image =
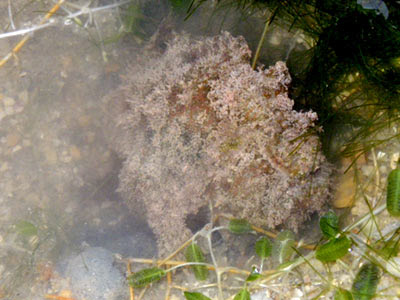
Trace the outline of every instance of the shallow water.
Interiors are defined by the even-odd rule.
[[[113,43],[100,44],[99,28],[103,39],[116,36],[121,25],[118,10],[109,8],[91,15],[83,15],[80,20],[88,23],[86,28],[57,16],[55,25],[36,32],[0,70],[0,299],[42,299],[47,295],[57,295],[77,300],[90,299],[129,299],[127,284],[124,280],[126,266],[114,257],[138,257],[151,258],[157,255],[155,239],[143,216],[134,214],[126,206],[117,191],[119,174],[122,162],[114,152],[113,139],[107,125],[109,110],[102,98],[118,86],[127,66],[140,45],[138,37],[126,36]],[[215,236],[213,242],[220,265],[232,265],[249,270],[252,263],[259,263],[252,257],[255,236],[231,238],[232,245],[228,247],[221,242],[221,236]],[[44,15],[55,3],[51,1],[12,0],[13,20],[17,29],[31,27],[40,22]],[[286,58],[295,47],[304,48],[297,38],[275,30],[275,35],[268,38],[269,49],[261,59],[267,63]],[[237,27],[233,19],[241,16],[225,17],[223,28],[229,29],[235,34],[245,33],[250,46],[254,49],[262,30],[262,26],[255,27],[250,20]],[[220,23],[205,25],[195,18],[186,23],[176,22],[175,26],[199,34],[211,35],[221,28]],[[0,38],[0,58],[9,53],[22,37]],[[0,3],[0,24],[3,31],[11,31],[7,0]],[[152,290],[145,299],[163,299],[165,283],[160,283],[161,291]],[[160,23],[165,14],[155,1],[155,6],[146,8],[163,16],[153,16],[154,24]],[[312,222],[302,233],[307,237],[315,234],[316,224]],[[192,279],[186,270],[174,276],[176,281]],[[91,8],[116,3],[111,1],[92,1]],[[87,2],[70,0],[65,2],[82,6]],[[77,11],[77,7],[68,7],[72,11]]]
[[[89,247],[100,247],[125,256],[140,256],[153,257],[155,250],[152,234],[141,218],[130,214],[116,191],[120,161],[114,153],[104,130],[104,118],[107,113],[101,101],[102,97],[119,83],[119,74],[123,72],[129,45],[114,44],[104,49],[110,58],[108,62],[104,61],[101,50],[89,35],[95,33],[94,24],[89,24],[87,30],[71,22],[46,28],[35,33],[16,56],[10,59],[0,70],[0,247],[0,299],[43,299],[44,295],[59,291],[65,284],[54,279],[64,276],[63,261]],[[49,1],[45,2],[13,1],[14,22],[16,27],[23,28],[36,24],[53,4]],[[115,9],[109,9],[95,15],[96,21],[103,34],[117,34],[118,24]],[[22,37],[0,39],[1,56],[5,56]],[[0,3],[0,21],[3,29],[10,20],[7,10],[7,0]],[[114,2],[104,1],[103,6]]]
[[[125,272],[125,265],[112,263],[112,254],[127,257],[143,257],[150,258],[156,255],[155,240],[143,217],[129,211],[116,190],[121,161],[113,151],[112,139],[106,125],[109,112],[102,99],[121,82],[126,66],[140,43],[137,37],[125,37],[113,43],[101,44],[101,40],[116,36],[121,26],[118,10],[109,8],[91,15],[85,14],[80,17],[81,24],[55,16],[55,25],[36,31],[16,55],[11,57],[0,70],[0,299],[42,299],[46,295],[58,295],[83,299],[92,295],[91,299],[111,299],[115,297],[127,297],[127,286],[108,277],[119,273],[122,279]],[[32,27],[40,23],[45,14],[55,3],[50,1],[30,2],[26,0],[12,1],[10,16],[7,1],[0,2],[0,23],[4,31],[12,31],[11,19],[16,29]],[[269,40],[270,50],[263,59],[272,63],[285,58],[297,42],[288,36],[277,34]],[[248,42],[255,48],[263,26],[254,27],[249,21],[239,26],[233,21],[241,18],[232,14],[229,18],[224,16],[223,27],[238,34],[247,32]],[[220,23],[198,26],[198,18],[194,17],[186,24],[178,21],[174,25],[198,34],[210,35],[222,29]],[[0,55],[5,57],[23,37],[0,38]],[[156,0],[154,6],[146,8],[163,16],[153,16],[153,23],[160,23],[165,15]],[[113,1],[93,1],[90,7],[113,4]],[[232,251],[232,258],[246,252],[238,243],[238,250]],[[70,0],[65,3],[83,7],[87,2]],[[79,11],[76,6],[64,5],[71,12]],[[223,247],[219,250],[224,257],[229,251]],[[109,293],[108,284],[115,290]],[[91,294],[91,287],[98,289]],[[96,270],[108,270],[99,274]],[[60,8],[59,13],[67,13]],[[155,292],[154,299],[159,297]]]

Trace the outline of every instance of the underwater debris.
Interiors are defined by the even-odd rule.
[[[288,98],[287,91],[291,79],[285,64],[280,62],[265,70],[261,68],[255,71],[250,66],[250,51],[243,37],[235,38],[226,32],[218,36],[195,39],[185,34],[176,35],[160,53],[144,54],[138,57],[139,62],[132,65],[120,88],[108,96],[107,100],[113,108],[120,107],[116,124],[117,136],[115,141],[116,149],[125,160],[120,175],[120,191],[133,212],[141,213],[140,208],[143,204],[150,225],[157,236],[160,255],[176,248],[192,235],[185,222],[188,215],[196,213],[211,201],[217,211],[230,212],[236,217],[249,219],[255,225],[273,228],[279,225],[296,230],[314,212],[321,212],[330,196],[330,189],[332,168],[320,150],[320,143],[315,130],[316,113],[293,111],[293,100]]]

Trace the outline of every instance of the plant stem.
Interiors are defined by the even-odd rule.
[[[223,300],[223,296],[221,282],[221,272],[218,268],[217,264],[213,251],[211,238],[213,230],[210,230],[207,235],[207,237],[209,248],[210,253],[213,265],[214,265],[216,273],[217,278],[218,294],[218,298],[219,300]]]
[[[269,26],[272,22],[276,14],[276,9],[273,14],[269,17],[265,24],[263,32],[259,42],[257,48],[255,55],[253,59],[252,65],[252,69],[255,70],[257,61],[259,57],[261,51],[262,45],[263,45],[265,40],[266,34],[268,32]]]

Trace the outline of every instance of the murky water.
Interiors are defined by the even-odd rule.
[[[89,14],[84,9],[85,5],[92,8],[113,5],[115,1],[70,1],[65,3],[54,17],[55,25],[37,31],[0,69],[0,299],[40,299],[59,296],[79,300],[128,299],[128,289],[124,278],[126,270],[124,264],[115,264],[114,255],[151,258],[157,254],[155,239],[143,216],[128,210],[117,191],[121,161],[114,152],[112,132],[108,128],[109,109],[102,98],[118,86],[133,55],[141,45],[141,37],[157,29],[157,23],[170,30],[175,26],[201,35],[213,35],[223,27],[237,34],[246,34],[249,43],[254,50],[263,26],[255,26],[250,18],[243,23],[240,15],[221,15],[216,24],[201,23],[194,17],[187,23],[169,18],[160,3],[145,6],[151,17],[138,34],[116,39],[121,30],[123,14],[114,7]],[[46,12],[56,4],[51,1],[20,1],[0,2],[0,22],[5,31],[34,27],[42,22]],[[295,46],[303,47],[289,35],[279,32],[269,39],[269,50],[262,60],[273,63],[285,58]],[[244,259],[237,261],[236,257],[249,251],[237,242],[235,251],[224,248],[216,249],[225,265],[229,259],[246,267],[250,263]],[[21,40],[22,36],[0,39],[0,55],[5,56]],[[62,16],[77,12],[84,13],[77,19],[67,19]],[[152,299],[159,299],[160,295],[153,291]],[[203,12],[203,19],[209,15]],[[254,244],[254,238],[247,241]]]
[[[140,43],[139,35],[116,39],[122,26],[120,10],[111,8],[90,14],[83,14],[76,20],[63,18],[67,13],[82,12],[85,5],[92,8],[115,4],[114,1],[66,1],[54,17],[55,25],[36,31],[17,53],[10,58],[0,70],[0,273],[0,299],[41,299],[55,295],[78,299],[113,299],[117,297],[127,297],[128,290],[124,280],[125,266],[113,264],[113,255],[150,258],[156,255],[155,240],[142,215],[131,214],[116,191],[121,162],[113,150],[112,139],[107,128],[108,108],[101,99],[119,85],[127,64]],[[0,3],[0,21],[4,32],[34,27],[44,21],[45,13],[56,3],[51,1],[34,1],[21,0],[12,2],[11,7],[7,0]],[[151,22],[146,22],[141,33],[151,33],[151,26],[162,22],[166,15],[159,3],[145,9],[161,15],[152,15]],[[219,30],[221,26],[195,26],[196,22],[178,23],[174,26],[186,27],[189,31],[211,35]],[[0,39],[0,54],[5,57],[24,36]],[[250,24],[234,29],[232,20],[227,17],[224,27],[241,32],[252,28]],[[274,51],[269,59],[273,62],[284,56],[284,52]],[[253,36],[255,44],[262,29]],[[117,42],[101,43],[111,37]]]
[[[90,247],[97,247],[126,256],[130,255],[152,257],[156,251],[151,232],[144,223],[143,218],[128,213],[124,204],[116,191],[120,162],[109,143],[104,125],[106,113],[101,98],[117,85],[126,63],[126,55],[132,45],[117,43],[100,48],[93,21],[86,29],[72,22],[63,23],[57,16],[59,24],[36,32],[16,56],[11,58],[0,70],[0,191],[0,299],[43,299],[44,295],[72,288],[60,278],[66,278],[68,270],[75,268],[67,265],[73,256]],[[12,1],[13,20],[17,29],[35,25],[54,4],[50,1]],[[120,24],[115,9],[107,9],[93,16],[103,35],[117,35]],[[0,39],[1,56],[5,56],[22,37]],[[2,28],[9,26],[8,1],[1,1],[0,6]],[[102,50],[108,52],[109,62],[103,60]],[[102,299],[101,290],[92,299]],[[111,1],[103,1],[99,6],[115,3]],[[82,21],[89,21],[89,15],[83,15]],[[87,287],[78,287],[78,293]],[[85,3],[69,1],[80,5]]]
[[[113,133],[109,128],[110,108],[103,98],[119,86],[133,56],[143,44],[143,39],[150,36],[157,28],[182,28],[195,34],[212,35],[224,27],[236,35],[245,33],[250,47],[254,50],[263,26],[256,26],[252,17],[243,22],[242,16],[233,14],[217,16],[215,24],[203,20],[211,14],[206,11],[184,23],[169,17],[164,4],[157,2],[145,5],[147,18],[139,32],[119,38],[123,23],[123,10],[118,9],[115,1],[71,1],[66,1],[53,17],[55,24],[37,31],[0,69],[0,299],[73,299],[78,300],[129,299],[129,291],[125,280],[126,268],[120,257],[136,257],[151,258],[157,255],[155,238],[143,215],[128,209],[117,190],[122,161],[115,152]],[[0,4],[0,25],[4,33],[34,27],[41,23],[46,13],[57,1],[2,0]],[[215,252],[221,264],[249,268],[254,259],[247,245],[253,245],[256,237],[232,238],[232,249],[221,243],[221,235],[214,235]],[[262,60],[267,63],[286,59],[293,49],[306,47],[297,38],[297,33],[289,34],[275,29],[275,34],[268,38],[269,51],[263,54]],[[6,56],[23,37],[22,36],[0,38],[0,57]],[[160,291],[152,290],[145,299],[162,299],[165,292],[163,282]],[[186,270],[175,275],[175,280],[188,279]],[[64,15],[81,12],[79,19],[66,19]],[[388,154],[380,158],[384,164],[394,163]],[[85,7],[104,9],[89,14]],[[306,228],[308,236],[315,232],[312,226]],[[387,175],[388,167],[381,173]]]

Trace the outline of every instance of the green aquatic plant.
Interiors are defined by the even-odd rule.
[[[279,233],[274,241],[272,248],[272,256],[277,260],[278,264],[282,264],[287,262],[294,252],[293,248],[295,243],[294,234],[290,231],[286,230]]]
[[[329,212],[322,216],[319,223],[320,229],[325,238],[332,239],[334,239],[339,232],[339,219],[337,216],[333,211],[329,211]]]
[[[247,220],[243,219],[232,219],[231,221],[230,219],[229,225],[228,227],[231,232],[235,234],[242,234],[247,233],[253,231],[253,230],[250,223]]]
[[[243,289],[237,294],[235,296],[233,300],[249,300],[251,299],[250,294],[248,290],[244,288],[245,289]]]
[[[258,240],[257,241],[255,245],[255,251],[258,256],[262,259],[264,259],[270,256],[272,251],[272,245],[270,241],[267,237],[263,236]]]
[[[391,140],[393,136],[382,138],[377,135],[382,131],[398,122],[397,112],[400,107],[398,100],[399,86],[396,78],[399,72],[397,43],[398,37],[395,31],[397,20],[393,20],[398,14],[395,4],[388,3],[388,18],[353,1],[327,1],[323,3],[314,1],[220,1],[216,5],[234,3],[236,9],[251,9],[255,3],[263,10],[268,10],[267,18],[280,25],[292,30],[297,29],[304,33],[310,47],[303,53],[292,51],[287,62],[293,66],[304,58],[304,65],[294,75],[295,81],[291,91],[298,109],[311,107],[318,112],[320,125],[325,129],[321,134],[325,151],[330,157],[358,155],[367,151],[373,147]],[[339,220],[335,213],[330,212],[319,220],[324,242],[309,252],[302,252],[298,249],[293,233],[283,232],[273,239],[272,250],[263,236],[256,244],[255,252],[261,257],[261,267],[265,260],[270,268],[270,261],[278,262],[279,266],[267,273],[257,266],[243,276],[244,285],[236,295],[230,294],[235,299],[241,299],[274,278],[291,274],[299,265],[309,264],[323,282],[319,296],[331,292],[335,294],[335,299],[370,299],[375,295],[379,277],[374,275],[384,271],[394,276],[389,270],[387,263],[398,253],[399,229],[394,229],[394,233],[390,238],[381,232],[375,217],[384,210],[383,206],[376,208],[366,200],[369,211],[364,217],[341,230],[339,226]],[[339,288],[335,282],[331,267],[343,268],[351,274],[351,268],[357,268],[355,262],[372,265],[370,273],[362,268],[354,280],[352,291]],[[227,227],[235,234],[243,234],[254,233],[254,228],[246,219],[233,219]],[[225,154],[229,154],[241,146],[235,135],[217,148]],[[185,292],[186,299],[210,299],[199,292]],[[222,291],[221,274],[227,271],[215,265],[218,280],[216,285]],[[192,1],[188,10],[190,14],[205,1]],[[206,260],[189,260],[207,269]],[[377,233],[365,230],[372,223],[377,229]],[[322,264],[326,274],[312,265]],[[203,99],[204,91],[199,91],[196,99]],[[212,228],[206,235],[210,238],[212,232],[222,228]],[[377,53],[372,49],[376,43],[381,43],[377,49]],[[353,266],[347,266],[347,261],[354,261]],[[385,46],[392,50],[383,54]],[[391,183],[391,191],[396,189],[396,185]],[[360,36],[366,36],[365,42],[360,40]],[[346,255],[351,251],[357,255]],[[183,113],[176,108],[177,114]],[[388,179],[389,183],[397,181]],[[349,32],[344,31],[349,26]],[[344,45],[345,50],[339,48]],[[216,258],[212,258],[213,265]],[[267,254],[272,253],[271,258]],[[371,272],[377,269],[377,273]]]
[[[265,24],[271,22],[277,26],[267,29],[271,31],[281,28],[292,33],[295,38],[303,35],[303,43],[308,49],[288,49],[287,62],[293,77],[291,93],[298,109],[310,108],[318,113],[319,123],[325,130],[320,133],[324,152],[332,159],[342,156],[359,155],[374,147],[398,136],[397,132],[386,138],[382,138],[377,135],[382,129],[389,128],[399,122],[400,102],[400,68],[398,63],[400,56],[400,4],[395,1],[382,2],[347,0],[333,1],[297,0],[289,1],[250,0],[219,0],[215,5],[215,10],[225,10],[234,9],[242,12],[248,19],[255,14],[250,12],[257,11]],[[210,1],[202,0],[192,0],[186,16],[190,17],[200,6]]]
[[[212,267],[217,274],[218,299],[225,299],[222,289],[222,284],[218,279],[224,273],[229,273],[229,271],[235,271],[237,273],[234,268],[228,267],[219,267],[213,253],[213,248],[211,238],[211,234],[216,231],[227,230],[234,235],[251,233],[249,230],[238,230],[237,223],[254,231],[253,225],[242,219],[231,219],[227,226],[211,227],[209,223],[199,232],[192,237],[185,248],[186,263],[179,264],[166,270],[160,267],[153,267],[142,269],[129,275],[127,279],[129,285],[135,288],[143,288],[162,279],[170,272],[183,267],[190,267],[194,272],[196,280],[201,281],[209,280],[208,271]],[[244,285],[234,295],[233,299],[240,300],[250,300],[250,295],[249,286],[257,285],[258,280],[265,279],[267,273],[262,272],[264,261],[272,254],[272,245],[270,241],[267,237],[262,235],[257,241],[254,246],[254,251],[261,259],[260,267],[254,267],[251,272],[245,271],[240,272],[248,275],[247,279],[243,281]],[[279,246],[279,251],[272,255],[280,255],[282,259],[287,261],[289,252],[288,247],[294,247],[293,234],[288,231],[285,231],[276,237],[276,242]],[[212,264],[208,264],[201,248],[196,241],[201,238],[206,238],[209,246],[208,250],[211,257]],[[202,293],[185,291],[184,295],[186,299],[194,299],[199,300],[206,299],[210,299]],[[290,255],[294,252],[292,248]]]
[[[37,226],[30,222],[25,220],[21,220],[15,224],[15,231],[21,236],[25,238],[29,238],[33,236],[37,235],[38,231]]]
[[[166,275],[166,271],[162,269],[155,267],[152,268],[144,269],[134,273],[128,277],[128,281],[129,285],[134,286],[132,287],[138,288],[146,286],[151,283],[158,281]]]
[[[338,225],[338,219],[335,213],[331,211],[320,218],[320,228],[323,238],[328,241],[319,246],[303,245],[308,251],[301,250],[303,244],[295,242],[293,233],[285,230],[276,235],[269,233],[267,234],[273,237],[273,242],[259,229],[243,219],[231,219],[226,226],[213,227],[208,224],[199,232],[195,234],[186,246],[185,250],[187,262],[179,264],[167,270],[157,267],[141,270],[129,276],[128,281],[132,286],[141,287],[162,279],[167,273],[182,267],[201,267],[201,273],[213,268],[220,279],[216,284],[220,291],[215,299],[225,299],[227,290],[223,289],[222,278],[226,278],[230,271],[243,275],[240,281],[243,285],[235,292],[229,291],[232,299],[251,299],[251,293],[276,278],[304,271],[297,268],[306,263],[319,278],[323,284],[318,284],[320,291],[317,295],[321,296],[330,292],[338,300],[359,299],[363,300],[372,299],[376,294],[378,284],[383,270],[388,276],[399,277],[400,273],[395,267],[399,263],[391,258],[398,253],[398,242],[400,238],[400,226],[385,231],[387,236],[377,239],[370,235],[365,240],[361,233],[355,234],[354,229],[361,229],[376,215],[384,211],[385,205],[374,209],[357,221],[342,229]],[[211,238],[213,232],[227,230],[236,236],[261,233],[261,235],[254,244],[254,252],[262,259],[259,265],[253,265],[251,271],[239,270],[234,267],[219,267],[214,256]],[[362,265],[353,280],[351,290],[337,286],[331,268],[335,263],[337,269],[343,268],[346,273],[350,272],[350,260],[362,260]],[[206,238],[208,242],[208,250],[212,263],[206,263],[207,259],[197,241],[202,238]],[[212,299],[200,292],[192,292],[186,291],[184,295],[186,299]],[[208,276],[197,276],[195,270],[195,276],[198,281],[213,280]],[[326,269],[326,275],[320,267],[316,267],[316,262],[320,261]],[[355,256],[348,255],[350,248],[355,252]],[[279,261],[279,266],[274,268],[273,261]],[[209,287],[213,285],[206,281],[203,287]],[[343,263],[342,259],[346,259],[347,263]],[[222,277],[223,272],[227,274]]]
[[[390,214],[394,216],[400,216],[400,168],[391,171],[388,178],[387,189],[387,198],[386,196],[387,209]]]
[[[352,244],[351,240],[345,236],[343,236],[336,239],[331,240],[325,244],[317,248],[316,253],[316,258],[321,261],[324,262],[331,262],[335,261],[340,258],[341,258],[348,253],[350,248]]]
[[[350,291],[344,289],[338,288],[335,293],[334,300],[353,300],[353,297]]]
[[[212,300],[209,297],[205,296],[202,294],[198,292],[187,292],[185,291],[184,293],[185,299],[190,300]]]
[[[196,243],[192,242],[186,249],[186,260],[189,262],[201,263],[205,263],[205,259],[203,253],[201,249]],[[203,265],[193,265],[192,268],[193,271],[197,280],[202,281],[206,280],[208,276],[208,269]]]
[[[379,268],[375,265],[371,263],[366,263],[359,270],[353,283],[352,289],[352,293],[355,300],[368,300],[373,298],[375,294],[380,277]]]

